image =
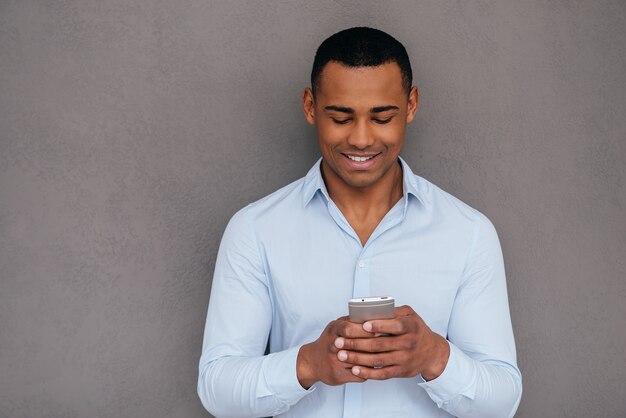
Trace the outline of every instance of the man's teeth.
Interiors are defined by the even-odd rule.
[[[347,155],[347,157],[354,161],[358,162],[362,162],[370,159],[374,157],[374,155],[366,157],[362,157],[356,156]]]

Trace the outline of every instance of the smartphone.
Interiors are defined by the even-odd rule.
[[[350,299],[348,303],[349,311],[349,318],[351,322],[362,323],[369,320],[376,319],[391,319],[395,317],[395,299],[390,296],[379,296],[377,297],[370,297]]]

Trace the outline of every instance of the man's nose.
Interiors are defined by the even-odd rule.
[[[354,128],[350,134],[348,138],[348,143],[354,147],[358,149],[364,149],[374,144],[374,137],[368,120],[359,120],[354,126]]]

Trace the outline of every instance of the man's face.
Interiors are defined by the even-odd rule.
[[[403,88],[400,67],[394,62],[388,63],[375,67],[350,68],[336,62],[329,62],[323,69],[320,82],[314,99],[310,89],[305,90],[303,98],[303,109],[308,122],[316,126],[318,140],[325,165],[324,173],[327,182],[354,189],[364,189],[378,184],[386,175],[390,175],[404,142],[406,125],[412,121],[417,110],[418,100],[417,90],[414,86],[408,96]]]

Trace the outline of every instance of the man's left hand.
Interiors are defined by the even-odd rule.
[[[428,381],[437,378],[444,370],[448,360],[450,349],[447,341],[441,336],[432,331],[418,314],[410,307],[405,305],[395,309],[395,319],[366,321],[363,325],[363,330],[381,335],[380,337],[351,339],[339,336],[335,341],[335,346],[341,350],[337,354],[338,360],[353,364],[352,373],[364,379],[383,380],[398,377],[414,377],[421,373],[423,378]]]

